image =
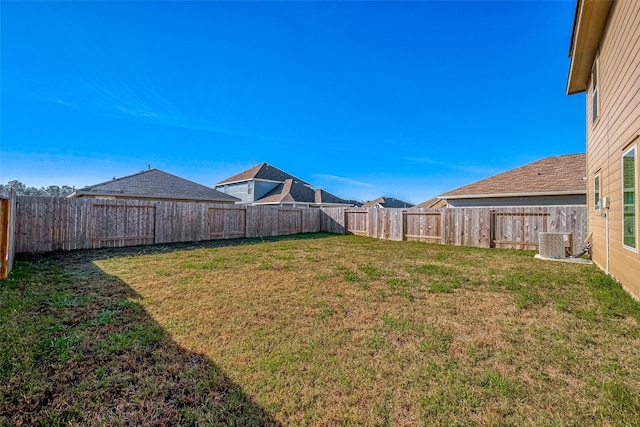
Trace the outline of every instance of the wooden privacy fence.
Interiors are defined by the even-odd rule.
[[[6,278],[11,271],[13,265],[14,255],[14,237],[15,217],[16,195],[14,191],[10,190],[7,198],[0,198],[0,280]]]
[[[354,234],[390,240],[412,240],[464,246],[537,249],[539,232],[564,232],[573,234],[573,253],[580,251],[586,235],[586,206],[574,206],[479,208],[405,209],[321,208],[296,208],[229,205],[198,203],[131,200],[76,199],[11,195],[8,199],[0,199],[0,279],[10,272],[14,252],[43,252],[62,250],[84,249],[250,237],[274,236],[323,231],[331,233]]]
[[[538,248],[539,232],[564,232],[573,234],[573,252],[577,253],[581,248],[586,237],[587,223],[586,206],[572,206],[516,207],[486,208],[452,208],[407,210],[403,209],[355,208],[339,208],[323,209],[322,230],[337,233],[355,234],[389,240],[414,240],[461,246],[489,247],[524,249],[534,250]]]
[[[15,220],[15,252],[46,252],[50,251],[112,247],[250,237],[264,237],[321,231],[321,210],[314,208],[260,207],[199,203],[131,200],[110,200],[83,198],[66,198],[19,196],[16,203]]]

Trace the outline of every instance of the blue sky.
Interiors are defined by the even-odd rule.
[[[574,1],[412,2],[151,2],[0,2],[1,40],[0,182],[17,179],[29,186],[68,185],[83,187],[155,167],[208,186],[258,163],[267,162],[341,197],[368,200],[385,194],[416,203],[486,177],[547,156],[585,152],[584,95],[565,96]]]

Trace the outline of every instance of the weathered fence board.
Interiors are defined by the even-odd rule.
[[[302,233],[303,228],[302,225],[302,211],[299,209],[279,209],[277,221],[278,227],[277,227],[279,235],[286,235],[297,234]]]
[[[19,196],[16,204],[15,246],[15,252],[44,252],[48,251],[112,247],[236,238],[270,236],[320,231],[322,212],[315,208],[258,207],[199,203],[132,200],[111,200],[83,198],[63,198]]]
[[[321,230],[321,213],[320,209],[304,209],[301,211],[302,215],[302,233],[306,233],[317,232]]]
[[[369,236],[374,237],[379,239],[401,241],[403,237],[404,228],[403,217],[404,210],[395,208],[389,209],[384,209],[377,208],[371,209],[368,222],[369,226]]]
[[[423,210],[413,210],[403,212],[404,218],[404,236],[405,240],[411,240],[424,241],[434,243],[441,243],[442,238],[441,223],[441,213],[439,209],[427,209]]]
[[[539,233],[548,231],[550,214],[549,209],[541,207],[531,207],[523,208],[515,207],[501,210],[494,209],[492,213],[493,229],[492,243],[497,247],[502,247],[535,250],[538,246],[538,239]]]
[[[345,211],[345,221],[347,232],[351,234],[362,235],[366,236],[369,235],[368,223],[369,213],[366,209],[356,210],[352,209]],[[375,210],[372,209],[371,215],[375,214]]]
[[[320,219],[320,226],[322,231],[330,233],[341,234],[346,234],[347,231],[345,225],[346,216],[344,208],[321,208],[320,211],[321,218]]]
[[[539,233],[545,231],[567,232],[573,234],[573,253],[579,252],[586,237],[586,206],[544,206],[540,207],[460,208],[422,209],[367,209],[341,208],[323,209],[322,231],[345,234],[349,233],[390,240],[415,240],[461,246],[511,248],[537,250]]]
[[[293,208],[131,200],[68,199],[63,198],[19,196],[13,199],[15,215],[11,215],[14,252],[41,252],[78,249],[249,237],[261,237],[323,231],[344,234],[349,233],[389,240],[414,240],[463,246],[537,249],[539,232],[551,231],[573,233],[573,253],[579,252],[586,235],[586,206],[574,206],[482,208],[446,208],[425,210],[342,208]]]
[[[242,208],[208,208],[208,235],[209,239],[226,239],[237,238],[246,236],[246,210]]]
[[[93,223],[92,248],[133,246],[155,243],[155,225],[156,219],[155,206],[153,202],[143,201],[118,200],[101,202],[92,204],[92,214],[91,219]],[[55,198],[54,204],[58,204],[65,199]],[[56,243],[55,235],[50,238]],[[65,222],[59,217],[61,225]],[[55,249],[62,249],[61,246]]]
[[[572,252],[576,253],[580,251],[586,237],[586,208],[582,206],[552,206],[550,207],[519,207],[494,209],[492,213],[493,229],[492,241],[495,247],[500,247],[535,250],[538,248],[539,232],[565,232],[573,234],[573,243]]]

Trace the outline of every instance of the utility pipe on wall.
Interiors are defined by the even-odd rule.
[[[605,217],[605,258],[606,256],[605,265],[605,273],[609,275],[609,206],[610,202],[608,197],[604,197],[602,200],[602,209],[604,213]]]

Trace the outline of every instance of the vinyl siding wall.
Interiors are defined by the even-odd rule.
[[[216,186],[215,189],[229,195],[239,198],[242,201],[237,203],[249,203],[253,202],[253,194],[248,194],[248,182],[240,182],[242,183],[228,184],[221,186]]]
[[[227,194],[241,199],[241,203],[251,203],[261,198],[271,190],[276,187],[279,183],[258,181],[244,181],[244,182],[235,183],[216,186],[215,189]],[[253,184],[253,191],[249,193],[249,183]]]
[[[604,34],[600,44],[599,56],[596,60],[598,69],[598,106],[599,116],[594,123],[592,117],[592,81],[588,86],[586,95],[587,153],[589,232],[593,233],[593,259],[603,270],[606,265],[606,221],[601,212],[595,211],[594,181],[595,175],[600,175],[601,197],[608,197],[610,201],[609,222],[609,273],[624,285],[636,298],[640,298],[640,253],[623,247],[622,236],[622,155],[636,143],[640,149],[640,141],[637,137],[640,133],[640,2],[628,0],[614,1]],[[638,188],[638,153],[636,149],[636,201]],[[638,227],[636,215],[636,233]]]
[[[586,195],[562,195],[560,196],[541,196],[519,197],[486,198],[466,199],[450,199],[446,201],[450,207],[499,207],[522,206],[554,206],[577,205],[586,205]]]

